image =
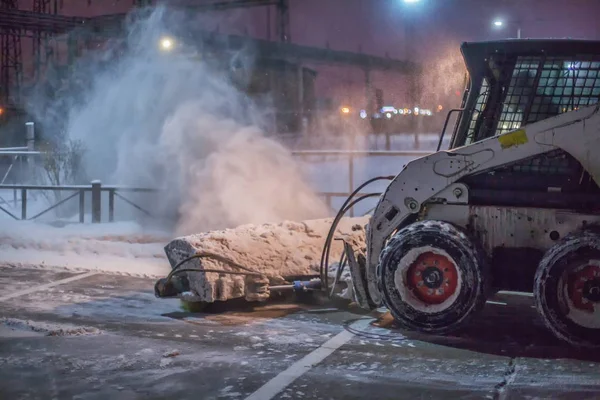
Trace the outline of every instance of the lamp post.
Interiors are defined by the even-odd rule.
[[[521,40],[521,30],[520,23],[517,21],[512,21],[504,22],[504,21],[500,19],[496,19],[495,21],[494,19],[493,25],[498,28],[502,28],[504,25],[508,24],[512,24],[516,26],[517,28],[517,38]]]
[[[412,17],[420,7],[417,7],[417,3],[422,3],[423,0],[403,0],[403,3],[412,9],[404,14],[405,38],[405,44],[404,48],[405,52],[405,59],[410,62],[414,62],[415,56],[416,28],[414,19]],[[419,78],[413,74],[408,76],[407,100],[411,107],[415,107],[420,99],[419,90]],[[411,131],[412,130],[416,129],[415,120],[409,118]]]

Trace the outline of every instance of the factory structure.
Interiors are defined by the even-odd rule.
[[[311,135],[319,130],[318,120],[322,114],[339,114],[340,118],[348,117],[364,119],[364,112],[369,114],[368,120],[388,115],[381,110],[381,93],[372,84],[372,72],[387,71],[397,74],[398,79],[415,80],[419,69],[416,63],[358,53],[298,45],[292,42],[289,31],[289,0],[230,0],[225,1],[188,1],[185,6],[177,6],[191,18],[202,13],[244,7],[267,7],[274,10],[275,37],[270,40],[259,39],[244,35],[233,35],[188,28],[194,24],[186,24],[186,31],[181,33],[181,40],[174,31],[172,37],[159,45],[169,47],[172,41],[183,40],[196,47],[203,58],[209,56],[216,60],[227,60],[232,81],[253,100],[270,99],[270,133],[285,135]],[[137,0],[129,12],[91,17],[73,16],[64,12],[59,0],[0,0],[0,119],[2,126],[21,125],[27,118],[27,98],[36,90],[43,90],[56,96],[68,86],[77,84],[77,78],[72,76],[72,64],[90,49],[97,51],[106,43],[124,37],[126,22],[140,13],[153,2]],[[321,108],[315,93],[319,65],[331,65],[359,69],[364,72],[364,104],[351,105],[352,112],[345,112],[345,106],[337,104]],[[250,68],[230,62],[230,54],[251,48],[253,61]],[[14,139],[6,129],[0,140],[0,147],[14,145]]]

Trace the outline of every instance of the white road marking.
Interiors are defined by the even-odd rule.
[[[506,306],[508,304],[504,302],[500,302],[488,300],[489,301],[486,301],[487,304],[491,304],[498,305]]]
[[[506,291],[499,291],[498,294],[508,295],[526,297],[533,297],[533,293],[527,292]]]
[[[82,279],[95,275],[99,274],[98,272],[93,271],[81,274],[60,280],[52,282],[38,286],[33,287],[20,291],[8,294],[0,297],[0,302],[8,300],[36,292],[44,290],[60,285]]]
[[[293,382],[342,346],[352,339],[355,335],[348,331],[344,330],[326,342],[318,348],[290,366],[290,367],[273,378],[244,400],[269,400],[273,398]],[[349,326],[356,328],[358,321]]]

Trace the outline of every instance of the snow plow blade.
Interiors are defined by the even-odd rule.
[[[178,297],[185,301],[209,303],[240,298],[250,301],[264,301],[270,298],[270,287],[281,288],[285,285],[303,287],[318,286],[314,284],[294,284],[295,280],[309,282],[320,277],[320,258],[333,218],[295,222],[283,222],[278,224],[246,225],[231,229],[209,232],[175,238],[165,246],[165,252],[172,269],[168,277],[158,280],[155,285],[155,296],[160,297]],[[364,226],[368,221],[368,217],[343,218],[337,227],[335,236],[352,238],[353,243],[364,242],[365,237]],[[336,240],[331,247],[331,255],[333,259],[339,258],[344,250],[344,246]]]

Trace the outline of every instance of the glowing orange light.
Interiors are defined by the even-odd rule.
[[[0,114],[1,116],[4,112],[4,109],[0,107]]]
[[[439,110],[437,111],[442,111],[443,110],[443,106],[442,105],[438,105],[437,109]]]
[[[350,113],[350,109],[347,107],[342,107],[341,110],[342,113],[346,114]]]

